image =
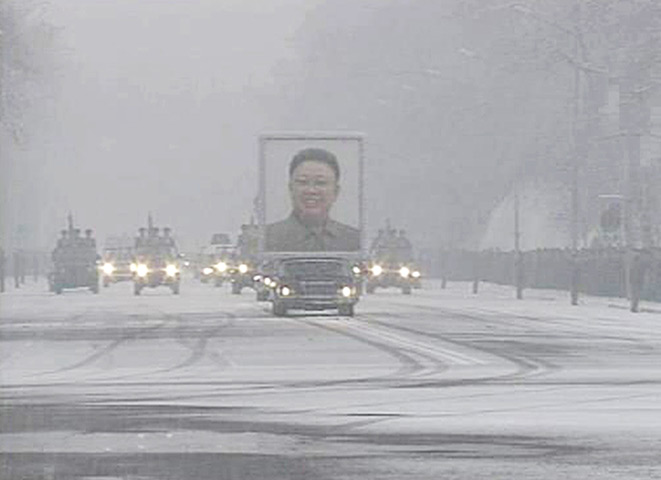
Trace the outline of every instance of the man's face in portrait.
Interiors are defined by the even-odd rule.
[[[336,199],[339,192],[339,186],[333,169],[327,164],[313,160],[307,160],[298,165],[291,175],[289,187],[294,212],[302,221],[314,224],[322,224],[328,218],[329,212]]]

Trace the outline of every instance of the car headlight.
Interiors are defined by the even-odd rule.
[[[217,270],[222,273],[224,273],[227,269],[227,265],[226,263],[221,261],[215,265],[216,270]]]
[[[417,271],[413,271],[411,274],[412,277],[417,279],[418,278],[422,275],[421,274],[420,272],[416,270]]]
[[[243,274],[247,273],[248,271],[248,265],[244,264],[240,264],[238,268],[239,272]]]
[[[400,268],[399,273],[403,278],[407,278],[410,274],[411,273],[409,268],[405,266],[404,266]]]
[[[213,268],[209,267],[205,267],[204,269],[203,267],[202,273],[205,275],[209,275],[213,273]]]
[[[178,269],[176,265],[170,264],[168,264],[165,269],[166,275],[170,277],[174,277],[178,273]]]
[[[377,264],[372,266],[371,271],[374,276],[378,276],[382,274],[383,272],[383,268],[379,265]]]
[[[285,285],[284,285],[280,287],[280,295],[285,296],[289,296],[293,293],[291,288]]]
[[[340,291],[343,297],[347,298],[352,296],[354,293],[354,289],[348,286],[343,286]]]
[[[146,264],[138,264],[136,268],[136,272],[139,277],[144,277],[148,274],[149,270]]]
[[[137,271],[137,264],[135,263],[131,263],[130,266],[130,271],[134,273]]]
[[[355,275],[360,275],[361,273],[361,268],[357,266],[353,266],[352,270]]]
[[[110,263],[107,262],[103,264],[102,269],[104,274],[108,275],[112,275],[115,270],[115,266]]]

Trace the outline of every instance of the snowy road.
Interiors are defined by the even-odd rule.
[[[276,318],[247,290],[240,296],[189,280],[178,298],[165,290],[150,290],[135,298],[128,284],[113,285],[97,296],[77,290],[58,297],[45,291],[45,286],[32,284],[0,296],[0,396],[0,477],[4,479],[409,479],[538,478],[661,479],[661,305],[636,315],[625,310],[623,300],[587,298],[580,307],[570,307],[564,293],[528,291],[526,300],[516,302],[509,289],[487,285],[474,297],[466,284],[453,284],[445,291],[432,282],[409,297],[388,290],[362,298],[353,320],[326,314]]]

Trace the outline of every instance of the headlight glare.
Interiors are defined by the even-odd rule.
[[[244,274],[247,273],[248,269],[248,265],[244,264],[240,264],[238,268],[240,273]]]
[[[178,273],[178,269],[176,265],[172,264],[168,264],[165,269],[166,275],[170,277],[174,277]]]
[[[115,270],[115,266],[108,262],[107,262],[103,264],[102,269],[104,274],[108,275],[112,275]]]
[[[217,270],[222,273],[224,273],[227,269],[227,265],[226,263],[221,261],[215,265],[216,270]]]
[[[136,268],[136,272],[139,277],[144,277],[148,274],[149,270],[146,264],[138,264]]]
[[[410,270],[408,267],[404,266],[400,268],[399,273],[403,278],[407,278],[410,274]]]
[[[352,288],[348,286],[344,286],[343,288],[342,286],[341,292],[342,296],[346,297],[347,298],[352,296],[353,294],[353,290]]]
[[[382,274],[383,273],[383,269],[380,265],[376,264],[372,266],[371,271],[374,276],[378,276]]]
[[[203,267],[202,273],[205,275],[209,275],[213,273],[213,269],[210,267],[205,267],[204,269]]]

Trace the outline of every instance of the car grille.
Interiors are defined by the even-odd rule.
[[[303,295],[310,296],[333,296],[337,294],[337,287],[334,282],[303,282],[301,286]]]

